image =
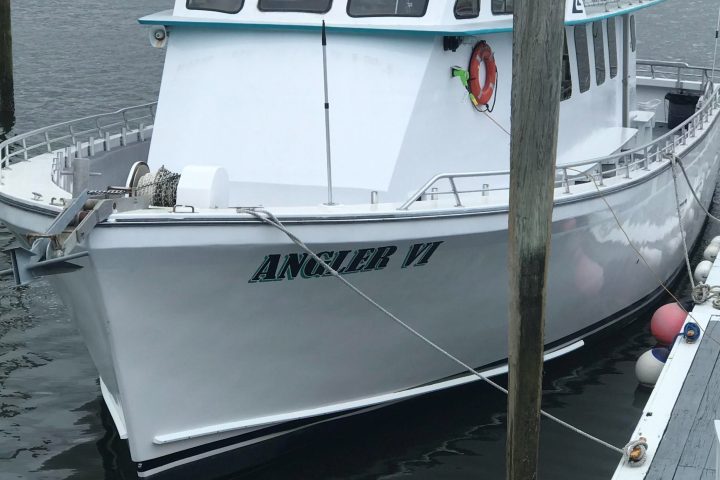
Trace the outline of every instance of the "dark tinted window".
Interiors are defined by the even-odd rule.
[[[491,0],[491,9],[493,14],[512,14],[514,6],[514,0]]]
[[[460,19],[467,18],[474,18],[479,16],[480,0],[457,0],[455,4],[454,10],[454,14],[456,18]]]
[[[281,11],[300,12],[325,13],[329,11],[333,0],[259,0],[258,7],[260,11]]]
[[[630,28],[631,44],[631,48],[634,53],[636,50],[636,37],[635,24],[635,20],[634,16],[630,16]]]
[[[225,13],[238,13],[243,7],[244,0],[187,0],[186,4],[186,8],[192,10],[202,10],[215,11]]]
[[[428,4],[428,0],[349,0],[347,10],[348,14],[353,17],[382,16],[391,16],[420,17],[424,15]]]
[[[605,67],[604,44],[605,44],[602,23],[601,21],[597,21],[592,24],[594,55],[596,74],[596,84],[599,85],[603,84],[605,80]]]
[[[578,73],[579,90],[581,93],[587,91],[590,86],[590,71],[588,51],[587,33],[585,24],[574,26],[574,36]]]
[[[570,98],[572,94],[572,83],[570,63],[568,49],[567,40],[567,36],[564,36],[564,44],[562,64],[562,72],[561,95],[561,101]]]
[[[617,74],[617,48],[615,22],[615,17],[607,19],[607,34],[608,40],[609,62],[610,78],[614,78]]]

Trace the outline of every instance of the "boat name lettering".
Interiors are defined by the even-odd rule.
[[[314,278],[332,275],[329,271],[316,260],[306,253],[291,253],[289,254],[270,254],[266,256],[249,281],[251,283],[292,280],[298,277],[305,278]],[[322,251],[316,254],[333,269],[341,274],[347,274],[385,269],[390,263],[391,257],[398,251],[398,247],[393,245],[364,248],[354,250]],[[401,264],[401,268],[425,266],[443,241],[412,244],[408,249]]]

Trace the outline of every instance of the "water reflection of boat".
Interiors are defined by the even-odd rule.
[[[506,358],[506,255],[511,46],[511,2],[459,0],[455,4],[350,0],[346,9],[327,0],[261,1],[257,6],[237,0],[180,0],[173,11],[145,17],[157,45],[169,43],[159,103],[64,123],[18,136],[0,144],[0,216],[27,250],[14,252],[20,282],[46,274],[75,318],[100,374],[103,396],[144,477],[218,453],[262,443],[300,429],[432,391],[474,381],[364,304],[281,232],[256,220],[261,204],[326,261],[382,305],[467,362],[498,374]],[[707,68],[635,59],[634,10],[658,3],[568,5],[546,344],[553,357],[575,349],[580,339],[626,317],[659,295],[654,277],[630,249],[599,195],[613,206],[636,245],[664,278],[671,278],[683,261],[669,157],[680,157],[701,200],[708,205],[716,181],[718,95]],[[681,210],[689,244],[697,238],[705,215],[681,185]],[[324,79],[320,20],[327,22],[327,83]],[[327,125],[322,107],[327,84],[333,107]],[[664,97],[682,91],[666,114]],[[267,67],[270,58],[280,61],[279,73]]]

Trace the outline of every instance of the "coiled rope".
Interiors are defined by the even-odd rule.
[[[472,374],[503,393],[508,395],[508,390],[485,376],[469,365],[450,353],[403,321],[375,301],[332,268],[300,239],[286,228],[279,219],[270,212],[261,208],[239,208],[237,213],[245,213],[260,221],[281,231],[297,246],[305,252],[333,276],[383,314],[428,345]],[[634,445],[637,441],[628,443],[624,448],[619,448],[580,429],[541,409],[541,415],[554,422],[623,456],[631,466],[639,466],[644,462],[645,452],[640,445]]]

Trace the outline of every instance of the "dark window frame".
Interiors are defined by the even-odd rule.
[[[459,16],[457,10],[458,5],[462,0],[456,0],[453,10],[454,15],[456,19],[465,19],[478,18],[479,16],[481,5],[481,0],[469,0],[475,3],[476,11],[477,13],[473,15],[467,15]]]
[[[419,0],[425,2],[423,10],[421,14],[417,15],[409,15],[387,14],[373,14],[363,15],[351,14],[350,9],[353,1],[362,1],[360,0],[348,0],[346,8],[346,12],[349,17],[354,18],[380,18],[385,17],[408,18],[420,18],[426,15],[430,0]]]
[[[192,7],[190,3],[194,0],[187,0],[185,5],[187,10],[200,11],[210,11],[222,13],[227,14],[236,14],[240,12],[244,7],[245,0],[239,0],[240,4],[238,9],[235,11],[221,10],[223,9],[206,8]]]
[[[591,77],[589,59],[589,47],[586,23],[582,23],[574,26],[573,36],[576,56],[576,66],[578,77],[578,89],[580,93],[584,93],[590,89],[591,81]],[[586,67],[586,80],[581,74],[581,64]],[[584,40],[582,47],[582,50],[578,48],[579,40]],[[578,39],[578,32],[582,32],[582,39]]]
[[[593,39],[593,55],[595,66],[595,84],[598,86],[602,85],[606,79],[605,48],[605,42],[603,26],[603,22],[599,20],[593,22],[591,27]],[[601,64],[598,64],[598,56],[601,56]]]
[[[564,33],[564,43],[562,65],[561,95],[561,102],[572,97],[572,78],[570,58],[569,54],[567,33]]]
[[[491,11],[493,15],[505,15],[514,13],[514,0],[491,0]],[[496,10],[495,5],[497,1],[501,1],[503,5],[503,10]],[[508,3],[512,4],[508,9]]]
[[[606,28],[608,45],[609,67],[609,78],[612,79],[617,76],[618,68],[617,39],[617,33],[615,17],[606,19]],[[611,24],[612,26],[612,36],[611,33]]]
[[[310,13],[323,14],[329,12],[332,8],[333,0],[327,0],[327,8],[324,10],[302,9],[300,8],[289,9],[267,8],[263,8],[262,4],[264,0],[258,0],[258,10],[262,12],[289,12],[306,13]]]
[[[630,15],[630,20],[629,18],[630,25],[630,31],[631,51],[636,53],[637,41],[635,26],[635,19],[634,15]]]

